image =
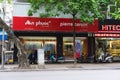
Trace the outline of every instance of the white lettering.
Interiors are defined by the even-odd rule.
[[[60,24],[60,28],[61,27],[73,26],[73,23],[71,23],[61,22]],[[83,27],[87,27],[88,25],[88,23],[75,23],[75,26],[81,27],[79,26]]]
[[[28,19],[25,23],[25,25],[34,25],[34,22],[30,22]]]
[[[40,26],[45,27],[49,27],[49,23],[51,23],[51,21],[45,22],[38,21],[37,23],[36,21],[36,27]]]
[[[111,31],[120,31],[120,25],[102,25],[102,30]]]

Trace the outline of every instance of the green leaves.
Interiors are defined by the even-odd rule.
[[[119,10],[114,13],[111,13],[112,17],[116,19],[119,19],[120,21],[120,8],[117,9]]]
[[[32,10],[29,10],[28,12],[28,16],[32,16],[33,14]]]
[[[64,7],[63,3],[59,2],[56,6],[57,10],[59,11],[63,11]]]
[[[111,3],[113,4],[110,6],[110,16],[114,19],[119,19],[120,21],[120,0],[112,0],[115,1]]]
[[[12,1],[10,0],[6,0],[10,5]],[[0,0],[0,4],[1,3],[5,0]]]
[[[30,0],[31,6],[31,8],[28,12],[29,15],[33,15],[31,14],[36,13],[36,11],[40,9],[41,6],[44,6],[45,12],[40,12],[40,16],[43,17],[48,17],[57,16],[61,13],[67,14],[71,14],[73,17],[74,18],[79,18],[83,21],[91,22],[95,19],[94,18],[102,17],[98,8],[99,8],[98,0]],[[102,0],[103,2],[106,0]]]

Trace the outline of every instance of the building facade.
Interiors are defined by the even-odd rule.
[[[30,55],[31,51],[41,48],[43,48],[45,51],[45,56],[47,60],[47,51],[51,49],[50,53],[56,54],[58,56],[62,56],[64,55],[68,61],[71,60],[73,61],[73,33],[72,20],[71,22],[72,16],[68,14],[69,15],[59,14],[61,15],[53,18],[37,18],[38,14],[39,13],[34,14],[33,17],[29,17],[27,14],[28,11],[30,7],[30,4],[25,1],[27,0],[21,0],[23,1],[18,0],[14,0],[16,1],[13,6],[13,29],[16,35],[21,41],[24,45],[26,50]],[[89,57],[94,56],[96,56],[97,52],[98,49],[101,48],[103,49],[104,53],[108,52],[114,56],[115,56],[115,59],[113,60],[118,60],[119,54],[119,28],[120,22],[116,20],[112,20],[110,19],[108,20],[100,21],[96,20],[95,19],[94,24],[82,23],[78,19],[76,22],[76,38],[75,38],[80,44],[79,48],[82,54],[83,52],[84,56],[84,61],[90,62],[90,61]],[[14,60],[17,61],[17,49],[14,50],[16,50],[14,54]],[[113,45],[117,45],[115,47],[117,48],[113,49]]]
[[[108,53],[107,52],[111,54],[113,56],[113,60],[115,61],[119,61],[120,60],[119,55],[120,57],[120,20],[108,19],[103,20],[105,21],[99,21],[99,25],[97,33],[95,33],[94,37],[95,35],[96,45],[97,50],[98,49],[102,48],[104,52],[104,53]]]
[[[25,16],[27,17],[13,16],[13,28],[14,32],[16,35],[21,41],[24,45],[25,48],[29,55],[33,50],[34,50],[42,48],[44,49],[44,51],[46,59],[47,60],[48,55],[47,51],[50,51],[50,54],[56,54],[58,58],[60,56],[65,56],[66,61],[73,61],[73,33],[72,18],[45,18],[31,17]],[[85,23],[81,23],[79,19],[77,20],[76,21],[76,41],[79,41],[80,46],[78,47],[80,50],[80,52],[84,54],[84,60],[86,61],[88,57],[93,55],[94,53],[94,40],[95,40],[93,36],[92,37],[93,33],[92,32],[97,30],[98,28],[98,20],[96,20],[95,19],[94,24]],[[16,52],[15,54],[17,54]]]

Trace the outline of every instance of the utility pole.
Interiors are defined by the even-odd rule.
[[[4,61],[5,63],[4,59],[5,61],[5,55],[4,57],[5,53],[4,55],[5,49],[5,44],[4,46],[5,39],[4,41],[5,33],[4,29],[2,29],[2,57],[1,55],[2,59],[1,57],[2,61],[1,64],[1,69],[4,69]],[[3,6],[2,5],[3,13],[3,19],[5,22],[5,8],[6,0],[4,0],[2,4]]]

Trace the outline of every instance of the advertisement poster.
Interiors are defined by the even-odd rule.
[[[82,48],[81,41],[79,40],[75,40],[75,47],[76,53],[76,57],[80,57]]]

